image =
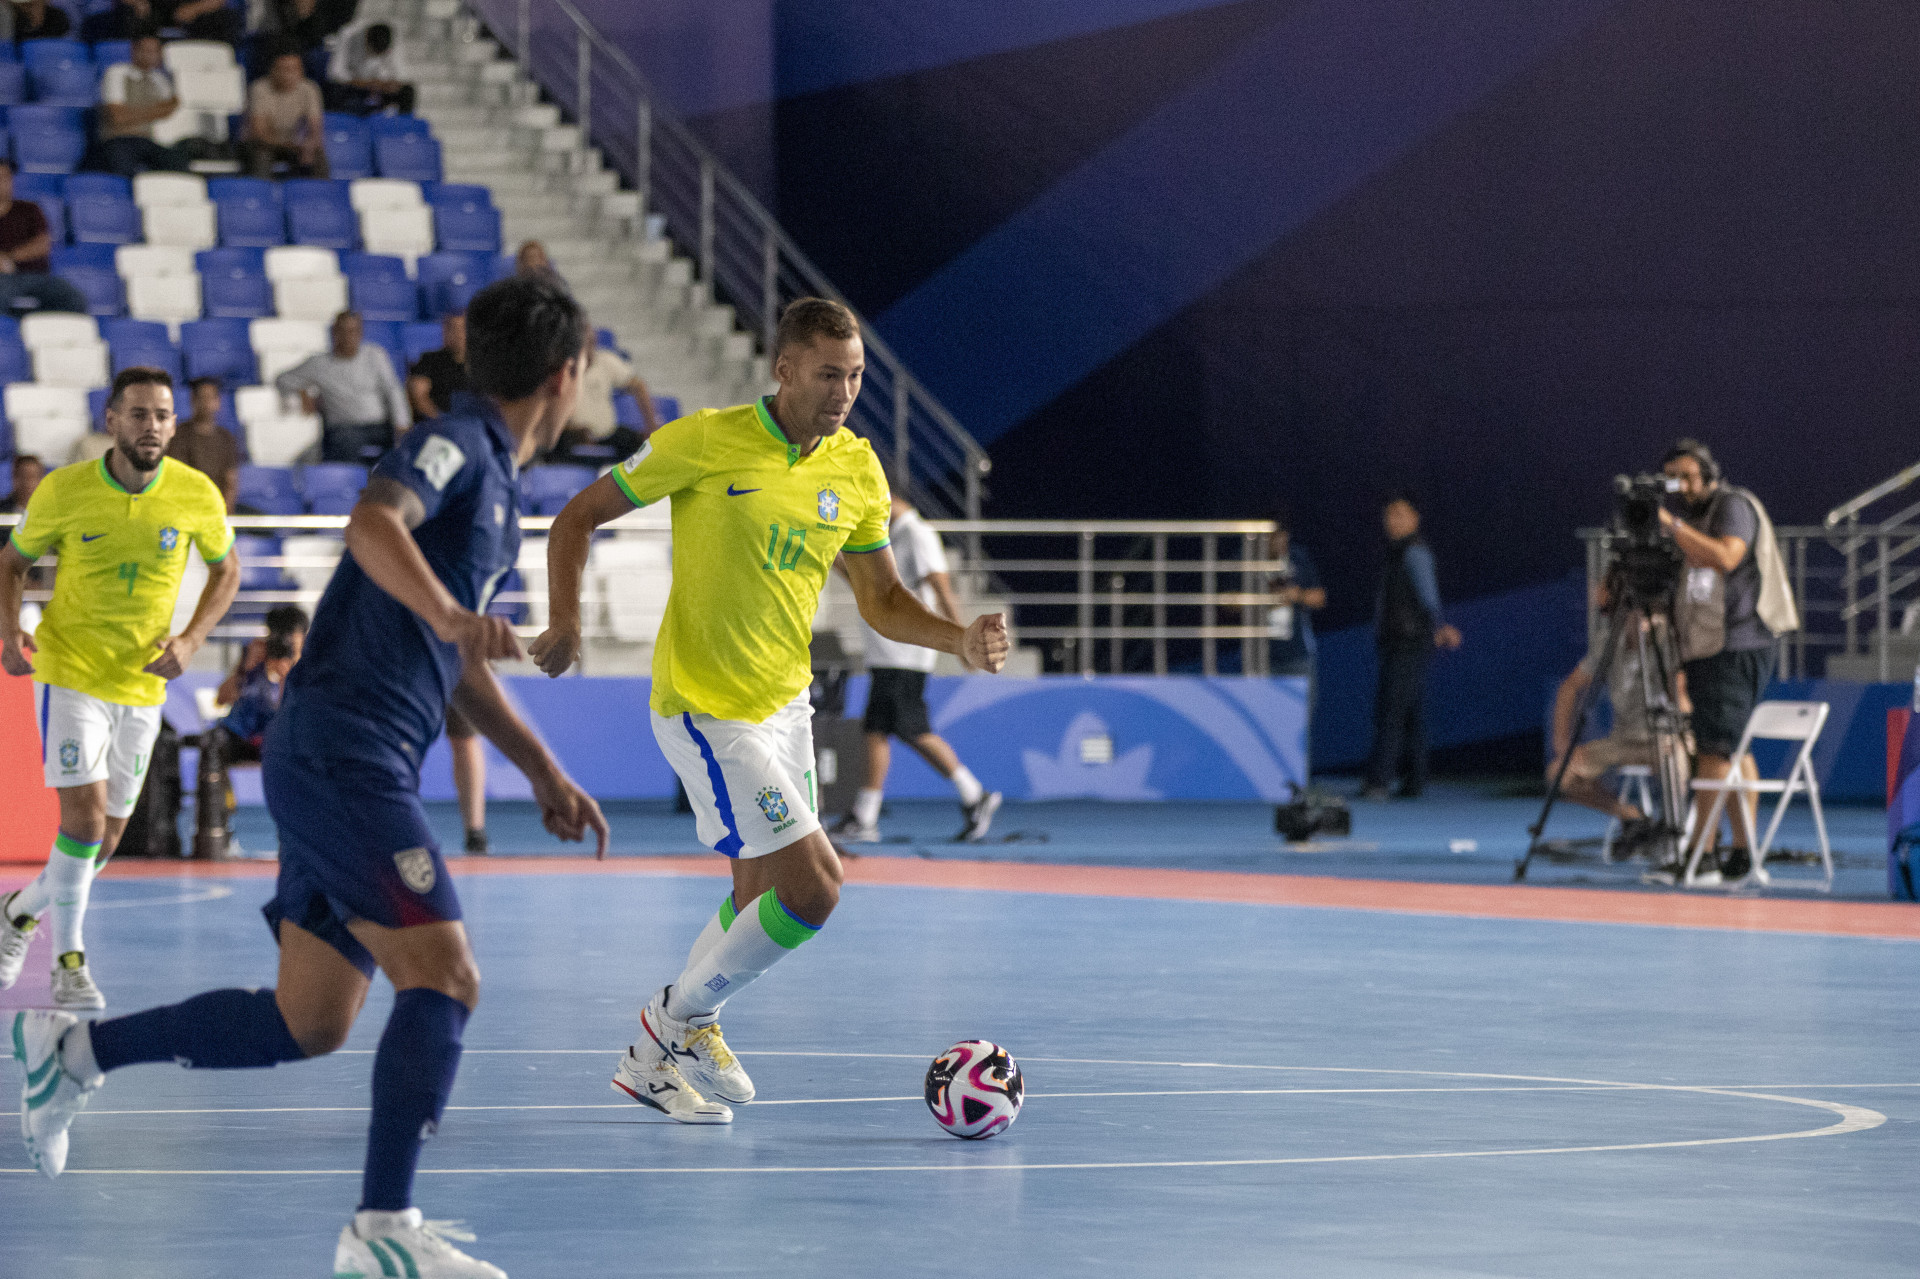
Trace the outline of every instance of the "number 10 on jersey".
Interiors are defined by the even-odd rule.
[[[804,552],[808,530],[801,528],[783,528],[778,524],[770,524],[766,560],[763,564],[763,570],[791,571],[797,566]]]

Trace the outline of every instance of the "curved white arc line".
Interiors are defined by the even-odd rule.
[[[90,901],[89,911],[108,909],[194,904],[223,899],[233,895],[234,888],[223,884],[207,884],[196,890],[183,892],[174,896],[120,900]]]

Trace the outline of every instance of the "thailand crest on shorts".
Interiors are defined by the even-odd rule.
[[[777,823],[785,821],[789,815],[789,807],[780,790],[775,787],[768,787],[761,790],[756,797],[757,802],[763,813],[770,822]]]
[[[818,513],[822,522],[831,523],[837,519],[840,505],[840,499],[837,493],[831,489],[824,489],[818,492]]]
[[[430,852],[424,847],[416,847],[397,852],[393,858],[398,872],[404,884],[415,893],[424,895],[434,888],[436,873]]]

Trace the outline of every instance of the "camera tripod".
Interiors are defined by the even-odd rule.
[[[1681,733],[1681,714],[1673,694],[1678,665],[1670,603],[1652,605],[1617,592],[1605,615],[1604,643],[1580,703],[1568,749],[1558,764],[1537,822],[1528,828],[1531,838],[1526,854],[1515,866],[1514,880],[1524,879],[1531,862],[1542,850],[1542,836],[1553,808],[1562,795],[1565,776],[1601,690],[1606,689],[1625,634],[1633,635],[1637,647],[1641,683],[1658,778],[1659,813],[1646,815],[1655,820],[1648,849],[1656,866],[1678,862],[1685,829],[1687,786],[1686,756]]]

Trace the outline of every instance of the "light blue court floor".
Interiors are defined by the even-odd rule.
[[[681,1128],[615,1096],[607,1081],[642,1000],[672,974],[725,888],[720,878],[615,871],[463,876],[461,890],[486,982],[451,1111],[426,1153],[417,1198],[429,1217],[465,1219],[481,1237],[469,1250],[525,1276],[1368,1276],[1903,1276],[1920,1255],[1920,946],[1910,941],[854,883],[827,929],[725,1010],[727,1033],[761,1090],[730,1128]],[[0,1145],[0,1275],[37,1279],[323,1276],[358,1189],[370,1059],[390,1001],[380,988],[343,1054],[265,1072],[194,1072],[152,1065],[115,1074],[76,1126],[69,1174],[53,1183],[27,1172],[17,1146]],[[1495,840],[1498,817],[1444,799],[1364,814],[1354,834],[1379,850],[1289,855],[1242,829],[1257,808],[1122,810],[1063,805],[1010,810],[1004,826],[1033,840],[965,851],[934,843],[952,810],[901,805],[892,822],[927,842],[868,851],[1308,873],[1388,874],[1393,857],[1425,858],[1496,884],[1505,847],[1447,855],[1447,839]],[[130,1010],[215,986],[271,983],[275,953],[257,912],[267,878],[103,879],[87,940],[113,1010]],[[973,1144],[940,1133],[919,1096],[926,1063],[952,1041],[997,1039],[1024,1064],[1030,1101],[1007,1135]],[[624,854],[687,852],[686,817],[618,810]],[[524,809],[498,808],[496,844],[547,849]],[[34,967],[6,1002],[30,1002]]]

